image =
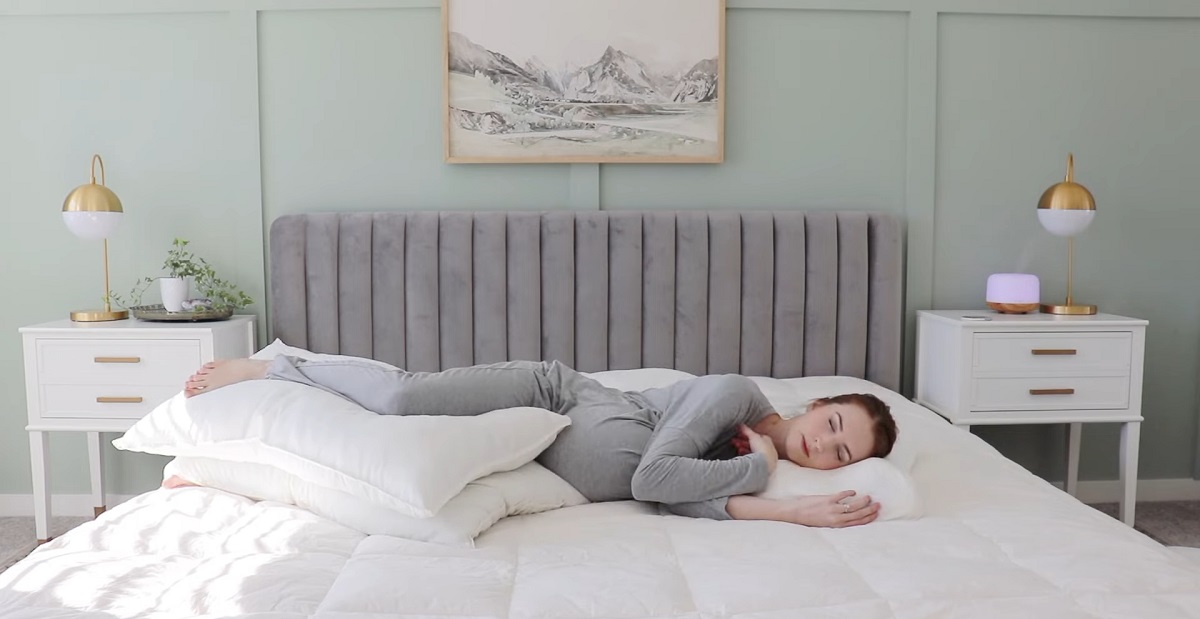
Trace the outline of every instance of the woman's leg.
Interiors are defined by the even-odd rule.
[[[263,378],[295,382],[319,388],[346,398],[376,413],[394,415],[475,415],[499,409],[523,406],[533,406],[557,411],[561,400],[558,388],[560,381],[551,379],[547,374],[548,364],[519,361],[452,369],[437,373],[413,372],[390,368],[364,360],[345,359],[333,360],[308,360],[280,355],[271,361],[240,373],[240,380]],[[219,377],[198,393],[239,381],[224,382]],[[220,365],[210,375],[220,372]]]

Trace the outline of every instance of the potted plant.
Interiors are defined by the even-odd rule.
[[[166,272],[165,276],[139,278],[131,291],[128,306],[119,295],[109,293],[110,299],[123,307],[140,305],[145,290],[157,279],[164,308],[170,312],[191,311],[205,308],[217,311],[235,310],[253,303],[252,299],[232,283],[217,276],[215,269],[204,260],[187,249],[188,240],[175,238],[161,269]],[[197,299],[187,299],[192,285],[201,296]]]
[[[186,249],[188,241],[176,238],[164,261],[163,268],[169,275],[158,278],[163,306],[167,311],[174,312],[184,311],[184,303],[188,300],[189,286],[188,278],[200,276],[207,265],[202,259],[197,259],[194,254]]]

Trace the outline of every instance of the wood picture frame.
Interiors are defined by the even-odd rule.
[[[725,91],[725,0],[442,0],[444,158],[449,163],[721,163],[724,158]]]

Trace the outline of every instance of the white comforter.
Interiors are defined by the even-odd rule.
[[[918,455],[913,471],[924,502],[925,518],[833,530],[763,522],[715,522],[660,515],[654,507],[632,503],[594,504],[503,520],[479,538],[475,549],[456,548],[359,533],[290,506],[260,503],[211,489],[161,490],[142,495],[44,546],[0,577],[0,618],[230,617],[352,619],[398,618],[688,618],[791,619],[801,617],[894,618],[993,617],[1200,617],[1200,569],[1152,540],[1064,494],[1005,458],[974,436],[951,427],[894,394],[852,379],[830,379],[829,389],[866,388],[886,396],[896,411],[905,447]],[[803,383],[774,382],[768,395],[785,406],[802,401],[811,381]]]

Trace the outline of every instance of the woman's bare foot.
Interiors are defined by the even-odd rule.
[[[270,361],[246,358],[242,359],[219,360],[204,364],[197,372],[188,379],[184,389],[185,397],[191,397],[217,389],[224,386],[248,380],[261,379],[266,377]]]
[[[162,482],[161,487],[167,489],[173,489],[183,487],[198,487],[198,485],[173,475]]]

